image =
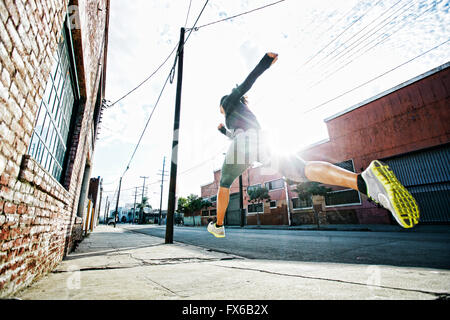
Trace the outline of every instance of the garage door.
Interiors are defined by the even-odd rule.
[[[394,171],[398,178],[417,200],[420,210],[420,222],[427,223],[446,223],[450,222],[450,144],[439,147],[390,158],[384,160]]]

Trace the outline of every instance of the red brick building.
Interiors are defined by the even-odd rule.
[[[81,238],[83,223],[86,218],[86,207],[90,173],[105,87],[107,39],[109,18],[109,0],[74,0],[68,1],[28,0],[0,0],[0,207],[0,297],[6,297],[23,288],[53,269]]]
[[[421,223],[450,223],[450,146],[450,63],[447,63],[325,120],[328,128],[329,138],[300,151],[299,155],[306,160],[328,161],[358,173],[364,170],[374,158],[383,160],[391,166],[400,180],[416,198],[421,210]],[[261,168],[254,168],[246,171],[243,175],[244,204],[247,224],[290,224],[294,225],[315,223],[311,201],[301,202],[289,186],[289,209],[286,204],[286,190],[281,175],[267,176],[261,175]],[[388,211],[377,207],[356,191],[333,187],[333,191],[325,196],[325,214],[321,222],[335,224],[387,224],[394,223]],[[248,203],[247,188],[255,185],[268,186],[272,202],[256,206]],[[239,206],[239,185],[236,179],[231,190],[230,209],[227,216],[229,224],[238,224]],[[201,187],[201,197],[214,200],[217,191],[221,172],[217,170],[214,174],[214,182]],[[203,224],[215,217],[215,207],[202,211],[202,220]]]

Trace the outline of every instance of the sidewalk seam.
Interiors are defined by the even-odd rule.
[[[412,292],[416,292],[431,295],[436,297],[436,299],[450,299],[450,292],[434,292],[415,289],[407,289],[403,288],[391,287],[379,285],[375,285],[357,282],[348,281],[336,279],[324,278],[315,277],[302,275],[297,275],[281,273],[259,269],[245,268],[241,267],[218,265],[214,266],[225,268],[242,270],[258,272],[266,273],[276,275],[289,277],[293,277],[305,279],[326,281],[331,282],[345,283],[346,284],[363,286],[368,287],[372,287],[385,289],[392,290]]]

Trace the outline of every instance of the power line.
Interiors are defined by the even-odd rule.
[[[223,150],[219,152],[214,154],[212,157],[193,166],[178,174],[180,176],[190,172],[195,169],[205,164],[224,152]],[[161,182],[161,180],[159,180],[145,185],[147,188],[147,186],[154,185]],[[136,187],[141,187],[141,185],[137,186],[124,189],[121,190],[123,191],[127,191],[132,190]],[[117,192],[117,188],[115,191],[109,190],[111,191],[103,191],[104,193],[108,193]]]
[[[188,10],[186,17],[186,18],[184,26],[186,29],[186,27],[188,20],[190,12],[192,1],[193,0],[190,0]]]
[[[359,21],[381,2],[381,0],[379,0],[375,5],[370,7],[366,12],[353,22],[341,32],[338,36],[333,39],[321,49],[305,62],[297,69],[297,72],[309,63],[329,46],[338,39],[354,25]]]
[[[322,58],[314,64],[311,68],[313,68],[331,55],[335,54],[338,49],[340,48],[360,33],[391,10],[394,7],[402,1],[403,0],[400,0],[397,2],[385,11],[371,22],[363,28],[354,34],[348,39],[340,44],[338,47],[331,51],[324,57]],[[387,18],[381,22],[381,23],[385,21],[390,17],[406,6],[408,4],[414,0],[411,0],[408,2],[399,9],[392,14]],[[342,52],[347,52],[348,47],[345,47],[344,50],[340,51],[335,57],[339,56]],[[360,37],[354,42],[350,44],[350,47],[354,44],[358,42],[362,37]],[[362,36],[369,34],[375,28],[373,28],[365,34]],[[330,61],[332,61],[333,57],[332,56]],[[409,8],[404,11],[406,12]],[[379,24],[375,25],[378,26]]]
[[[344,64],[340,65],[338,68],[331,72],[326,72],[331,70],[331,69],[324,71],[324,77],[310,86],[308,89],[310,89],[316,86],[338,72],[352,62],[356,60],[371,50],[387,41],[390,37],[404,28],[408,24],[405,24],[399,28],[391,33],[392,34],[387,35],[383,33],[377,36],[374,40],[367,42],[364,46],[360,47],[357,51],[354,51],[348,58],[346,63],[344,60]],[[436,4],[435,1],[434,5],[414,17],[413,20],[415,20],[426,13],[434,8]],[[355,56],[356,54],[370,45],[370,44],[374,44],[373,45],[356,57]],[[403,21],[408,17],[405,17],[401,20]]]
[[[193,27],[194,30],[197,31],[202,28],[215,24],[222,22],[241,16],[269,7],[285,1],[287,0],[281,0],[257,8],[229,17],[212,22],[206,24],[198,27]]]
[[[143,137],[147,129],[149,123],[157,107],[163,93],[169,80],[172,84],[173,76],[175,71],[175,67],[177,63],[177,59],[180,53],[187,41],[193,30],[192,28],[189,34],[185,41],[181,45],[179,42],[177,43],[178,49],[177,54],[175,58],[174,64],[171,69],[166,79],[159,95],[151,113],[147,121],[141,134],[127,166],[120,179],[122,179],[125,174],[129,169],[132,161],[141,143]],[[111,106],[115,104],[132,93],[155,74],[168,60],[173,53],[177,47],[175,47],[170,54],[152,75],[151,75],[143,82],[120,99],[111,105]],[[204,5],[194,24],[194,29],[201,16],[209,1],[207,0]],[[120,186],[119,191],[120,193]]]
[[[190,32],[189,33],[186,38],[184,42],[183,46],[180,47],[179,52],[184,48],[184,46],[188,40],[192,33],[197,27],[196,26],[199,20],[203,13],[203,12],[207,5],[209,1],[210,0],[206,0],[206,1],[199,14],[197,17],[196,22],[195,20],[194,24],[192,28],[185,29]]]
[[[148,119],[140,136],[137,144],[135,148],[127,166],[123,174],[123,176],[127,170],[128,172],[128,170],[135,155],[139,147],[143,137],[147,129],[149,123],[157,107],[161,97],[166,87],[168,81],[171,75],[171,71],[165,81],[161,91],[158,97],[154,107]]]
[[[127,97],[138,89],[155,75],[166,63],[170,58],[175,51],[178,46],[179,43],[177,43],[170,53],[161,64],[157,67],[155,71],[146,78],[134,88],[128,92],[120,98],[113,103],[108,106],[108,107],[112,107]]]
[[[346,17],[359,6],[360,2],[358,2],[358,4],[353,7],[343,15],[333,24],[325,31],[320,34],[320,35],[315,38],[318,39],[319,39],[323,37],[323,35],[328,33],[328,31],[329,31],[339,23],[342,19]],[[326,17],[325,21],[329,20],[328,19],[328,17]]]
[[[178,56],[182,49],[186,43],[189,37],[192,32],[192,30],[191,30],[183,44],[180,45],[175,59],[174,64],[167,78],[166,79],[162,89],[160,93],[153,109],[148,119],[140,137],[130,160],[124,173],[128,170],[131,163],[139,147],[143,137],[147,129],[148,125],[159,102],[163,92],[167,84],[168,80],[172,80],[171,81],[172,84],[173,77]],[[203,12],[205,8],[209,1],[210,0],[207,0],[204,5],[194,24],[194,29]],[[168,57],[166,60],[167,61]]]
[[[221,151],[215,154],[211,157],[196,165],[188,169],[187,169],[179,174],[180,175],[182,175],[188,173],[197,168],[202,166],[207,163],[213,159],[214,159],[219,155],[224,153],[224,151]]]
[[[382,23],[389,19],[391,17],[406,6],[413,1],[411,0],[399,9],[379,23],[373,28],[346,47],[335,55],[335,51],[329,53],[326,57],[322,58],[319,62],[323,61],[325,59],[333,53],[335,57],[331,57],[328,62],[321,66],[321,69],[325,70],[321,75],[326,75],[329,68],[331,67],[359,46],[365,42],[363,41],[369,40],[368,44],[372,43],[369,39],[386,26],[395,20],[401,15],[408,11],[414,4],[414,3],[389,21],[373,32],[372,31]],[[387,12],[400,2],[399,1],[384,12],[378,17],[365,27],[355,34],[350,38],[339,46],[336,50],[341,47],[350,40],[381,17]],[[324,81],[327,77],[318,80],[307,88],[309,89]],[[367,44],[363,46],[363,48],[368,45]]]
[[[290,77],[294,76],[301,70],[318,56],[327,48],[334,42],[337,40],[345,33],[354,25],[365,16],[375,7],[382,1],[380,0],[376,3],[376,4],[372,6],[360,16],[344,29],[340,34],[335,37],[328,43],[322,48],[305,61],[305,62],[295,69],[293,68],[293,72],[288,74]],[[359,5],[360,7],[361,2],[359,2],[353,7],[332,26],[335,26],[340,20],[341,22],[342,18],[348,15],[355,10]],[[262,99],[263,101],[263,97],[262,96],[258,101],[258,104]],[[318,38],[322,37],[324,33],[322,33]]]
[[[164,60],[156,69],[152,74],[151,74],[135,87],[113,103],[107,107],[111,107],[115,105],[130,95],[138,89],[144,84],[152,78],[167,62],[179,46],[179,42],[177,42],[177,43],[170,53]],[[189,16],[189,13],[191,8],[191,4],[190,2],[189,6],[185,24],[186,24]],[[195,23],[196,24],[200,16],[209,0],[207,0],[200,14]],[[171,70],[173,76],[173,71],[176,64],[177,57],[176,56],[174,65]],[[188,39],[190,34],[189,34],[184,44],[185,44]],[[178,56],[178,51],[177,54]]]
[[[303,112],[303,114],[304,114],[308,113],[325,105],[335,100],[336,100],[349,93],[364,86],[369,83],[380,78],[389,73],[403,66],[432,51],[450,41],[450,39],[449,39],[444,42],[428,50],[409,60],[387,71],[380,75],[365,82],[360,85],[341,94],[329,100],[309,109]]]
[[[120,183],[125,174],[129,169],[132,161],[139,147],[143,137],[147,129],[149,123],[157,107],[163,93],[169,80],[172,84],[172,76],[174,73],[175,67],[177,62],[177,58],[180,52],[179,48],[174,64],[171,69],[165,81],[157,100],[140,136],[135,148],[125,170],[120,178]],[[177,47],[183,47],[186,42],[185,40],[183,44],[178,43],[169,55],[157,69],[148,77],[136,87],[111,105],[112,106],[123,99],[128,96],[135,91],[153,76],[169,59]],[[207,0],[202,10],[195,23],[195,24],[199,21],[200,16],[207,4],[209,0]],[[118,189],[117,203],[116,207],[118,204],[121,186],[120,188],[120,184]],[[144,186],[145,188],[145,181]]]
[[[126,191],[133,190],[137,187],[140,188],[143,186],[141,185],[137,185],[139,186],[129,187],[131,188],[122,189],[122,191]],[[156,181],[149,183],[145,184],[145,187],[152,186],[150,185],[154,185],[161,182],[159,179],[158,181]],[[118,190],[114,191],[110,190],[112,191],[102,191],[108,193],[116,192]]]
[[[195,28],[201,16],[209,1],[210,0],[207,0],[204,5],[199,14],[200,15],[198,15],[193,27],[186,30],[190,30],[190,31],[183,44],[179,45],[177,53],[175,57],[173,65],[171,70],[170,77],[170,83],[173,83],[173,81],[175,73],[175,68],[177,64],[178,58],[180,53],[184,48],[184,47],[193,31]]]

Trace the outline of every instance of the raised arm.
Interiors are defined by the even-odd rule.
[[[244,94],[248,92],[258,77],[274,63],[275,63],[278,58],[278,54],[272,53],[266,53],[259,63],[247,77],[243,83],[236,88],[233,89],[231,94],[226,98],[223,104],[225,110],[229,106],[231,107],[235,105]]]
[[[218,129],[221,133],[229,138],[229,139],[233,139],[234,137],[234,135],[230,132],[232,131],[227,130],[224,124],[220,124],[218,127]]]

